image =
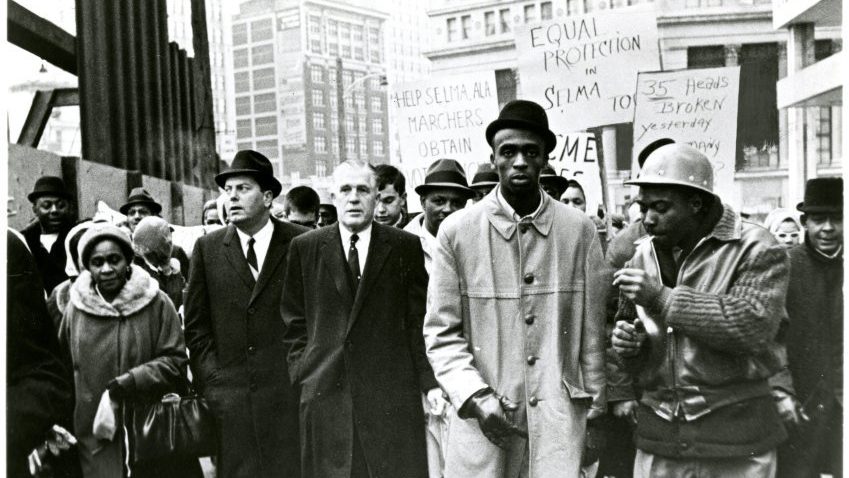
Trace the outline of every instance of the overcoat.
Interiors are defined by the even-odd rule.
[[[324,227],[292,240],[282,307],[292,380],[301,386],[301,434],[304,478],[349,478],[351,474],[351,454],[355,429],[372,478],[426,478],[427,472],[424,420],[421,393],[437,386],[424,352],[422,329],[427,281],[419,238],[392,227],[373,224],[371,240],[361,282],[355,295],[349,281],[348,266],[343,252],[339,226]]]
[[[22,230],[21,233],[26,240],[27,245],[34,257],[43,282],[45,292],[48,294],[60,283],[68,278],[65,271],[66,259],[65,238],[72,227],[68,224],[58,235],[57,239],[49,251],[44,246],[40,240],[41,228],[38,222],[34,222]]]
[[[274,229],[268,251],[257,280],[252,276],[235,227],[231,225],[204,236],[197,241],[193,254],[185,308],[185,336],[191,359],[190,364],[197,385],[219,420],[219,460],[217,467],[218,477],[298,477],[299,473],[297,390],[290,385],[287,373],[287,362],[282,340],[284,328],[280,315],[280,304],[287,253],[291,239],[307,229],[271,218]]]
[[[481,201],[448,217],[440,226],[428,292],[427,314],[424,329],[428,357],[440,384],[458,410],[476,392],[487,387],[519,404],[514,420],[527,423],[530,441],[511,444],[506,453],[485,439],[474,419],[454,420],[448,436],[446,478],[530,476],[534,478],[579,476],[586,421],[592,407],[595,415],[603,412],[605,380],[604,361],[605,301],[609,280],[595,226],[584,214],[549,198],[543,191],[540,211],[530,220],[517,221],[502,204],[497,187]],[[527,459],[528,475],[521,474],[526,447]]]

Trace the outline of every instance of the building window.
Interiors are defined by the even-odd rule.
[[[272,39],[273,35],[272,22],[271,18],[252,22],[251,25],[251,41],[255,43],[258,42]]]
[[[310,48],[312,52],[317,53],[322,53],[321,43],[321,39],[312,39],[310,42]]]
[[[471,35],[471,31],[472,27],[471,22],[471,15],[465,15],[461,17],[462,37],[463,40],[469,39]]]
[[[235,93],[241,93],[246,92],[250,90],[250,85],[249,74],[246,70],[245,72],[239,72],[235,73],[234,77],[235,81]]]
[[[532,23],[536,21],[536,6],[533,4],[524,6],[524,23]]]
[[[816,125],[816,143],[818,163],[819,166],[831,166],[833,158],[832,137],[832,111],[831,107],[818,107],[818,122]]]
[[[549,20],[553,18],[552,2],[549,1],[540,3],[540,16],[541,20]]]
[[[247,24],[242,23],[233,25],[232,30],[233,45],[236,46],[243,45],[247,43]]]
[[[276,97],[275,93],[266,93],[254,96],[254,109],[255,113],[270,112],[276,110]]]
[[[323,112],[313,112],[313,125],[314,129],[320,130],[324,130],[326,125],[325,124],[325,118]]]
[[[249,141],[245,142],[238,142],[236,146],[237,150],[240,151],[244,150],[253,149],[253,144]]]
[[[383,141],[379,140],[373,140],[372,142],[372,146],[373,154],[376,156],[383,156],[384,154],[384,146]]]
[[[334,136],[331,140],[331,145],[332,151],[330,151],[334,154],[338,154],[340,150],[339,149],[339,140],[337,136]]]
[[[319,177],[325,177],[326,175],[327,167],[324,161],[318,161],[314,164],[316,164],[316,175]]]
[[[277,120],[276,116],[266,116],[266,117],[255,118],[255,126],[256,136],[277,136]]]
[[[364,40],[364,32],[363,27],[358,25],[354,25],[352,28],[353,37],[353,41],[356,42],[362,43]]]
[[[275,75],[274,68],[263,68],[261,69],[254,70],[253,75],[253,88],[257,90],[274,88],[275,84]]]
[[[354,59],[361,61],[365,59],[364,55],[364,51],[363,47],[354,47],[353,50],[353,55]]]
[[[354,98],[356,106],[359,111],[365,111],[366,107],[365,96],[361,93],[357,93]]]
[[[338,132],[338,115],[332,115],[331,118],[330,122],[331,130],[333,133]]]
[[[494,11],[489,11],[484,13],[485,25],[485,35],[487,36],[496,35],[495,13]]]
[[[382,102],[380,97],[371,97],[371,111],[375,113],[380,113],[382,110]]]
[[[349,155],[354,153],[356,148],[355,145],[355,139],[350,137],[346,139],[346,151]]]
[[[315,152],[320,153],[326,153],[327,149],[326,138],[323,136],[314,136],[314,146]]]
[[[332,93],[334,94],[329,95],[330,99],[329,104],[330,102],[331,110],[335,112],[338,108],[338,98],[336,93]]]
[[[355,120],[353,116],[349,114],[346,118],[346,132],[349,133],[353,133],[355,129]]]
[[[338,25],[337,21],[333,20],[328,20],[327,25],[327,31],[328,37],[332,38],[337,36],[338,34]]]
[[[374,118],[372,121],[372,132],[375,134],[382,134],[383,132],[383,124],[382,119],[378,118]]]
[[[359,122],[359,132],[362,136],[363,135],[367,134],[367,117],[364,113],[360,117]]]
[[[567,15],[571,16],[580,14],[579,6],[579,2],[583,2],[583,0],[567,0]]]
[[[244,48],[233,50],[233,60],[234,68],[245,68],[249,66],[248,59],[248,51]]]
[[[260,153],[269,158],[276,158],[280,156],[278,149],[278,144],[276,139],[272,140],[256,141],[256,151]]]
[[[251,98],[248,96],[242,96],[236,98],[235,104],[236,108],[236,114],[242,116],[251,114]]]
[[[254,66],[259,65],[267,64],[273,62],[273,45],[270,44],[253,47],[251,50],[252,63]]]
[[[334,57],[340,56],[339,55],[339,49],[338,45],[339,44],[334,41],[330,41],[330,39],[328,39],[328,55]]]
[[[253,136],[252,128],[250,119],[242,119],[237,121],[237,138],[241,139],[250,138]]]
[[[510,9],[501,9],[499,12],[500,23],[501,33],[511,32],[510,25]]]
[[[448,18],[446,26],[447,36],[447,41],[452,42],[457,40],[457,18]]]
[[[321,32],[321,21],[320,17],[316,16],[309,16],[309,28],[310,36],[320,36]]]
[[[346,59],[350,59],[351,57],[351,46],[348,44],[343,44],[341,48],[341,56]]]
[[[324,91],[315,89],[312,92],[312,102],[313,106],[321,107],[325,105],[324,100]]]
[[[311,81],[314,83],[323,83],[323,70],[322,66],[318,65],[313,65],[310,67]]]

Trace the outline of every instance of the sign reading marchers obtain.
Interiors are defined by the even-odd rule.
[[[454,159],[462,164],[470,181],[478,165],[489,161],[491,150],[485,138],[485,127],[498,117],[499,112],[494,72],[471,75],[440,77],[418,82],[401,84],[394,88],[390,94],[390,108],[394,109],[395,124],[401,141],[401,160],[394,164],[405,175],[407,183],[407,201],[409,210],[420,210],[420,202],[413,188],[423,183],[427,169],[435,160],[443,158]]]
[[[644,7],[618,9],[515,27],[522,98],[537,102],[547,110],[550,122],[555,131],[576,131],[593,127],[633,121],[633,97],[638,71],[659,71],[658,35],[655,12]]]
[[[549,164],[558,175],[575,180],[579,183],[584,191],[586,202],[586,211],[588,215],[596,215],[598,208],[602,203],[603,199],[596,138],[592,133],[573,133],[569,134],[558,134],[558,146],[549,157]]]
[[[634,157],[647,145],[658,139],[667,137],[692,146],[704,153],[714,166],[714,191],[726,202],[739,207],[738,191],[733,184],[736,156],[736,139],[740,67],[721,68],[680,70],[671,72],[641,73],[638,78],[637,97],[634,125]]]

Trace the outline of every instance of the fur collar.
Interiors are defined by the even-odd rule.
[[[89,271],[83,270],[71,287],[70,300],[74,307],[82,311],[96,316],[107,317],[117,317],[130,315],[140,310],[146,306],[157,296],[159,289],[157,281],[151,277],[149,273],[137,265],[132,264],[132,273],[130,278],[125,284],[123,288],[111,304],[104,301],[95,289],[92,276]]]

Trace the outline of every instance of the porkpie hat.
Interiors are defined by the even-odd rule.
[[[496,133],[501,130],[506,128],[528,130],[538,134],[545,139],[545,154],[548,155],[556,146],[556,136],[549,128],[548,119],[544,109],[537,103],[525,100],[513,100],[506,104],[499,113],[499,118],[489,124],[486,130],[486,138],[489,145],[493,147],[493,140]]]
[[[426,174],[424,183],[414,188],[415,192],[421,196],[425,194],[429,191],[438,188],[442,189],[447,188],[461,191],[469,197],[474,196],[474,191],[468,187],[465,171],[457,161],[452,159],[439,159],[430,165]]]
[[[823,177],[821,178],[814,178],[807,181],[803,201],[797,205],[797,209],[804,213],[842,213],[843,209],[843,181],[841,177]]]
[[[499,177],[497,172],[491,163],[485,163],[479,165],[475,174],[469,187],[473,189],[478,188],[487,188],[496,186],[499,182]]]
[[[270,189],[276,198],[282,191],[282,184],[274,177],[273,166],[267,157],[253,150],[243,150],[236,153],[229,169],[215,176],[215,182],[223,189],[227,179],[232,176],[247,175],[255,178],[263,190]]]
[[[151,194],[142,187],[137,187],[132,189],[130,194],[126,203],[119,208],[119,210],[122,214],[127,215],[129,208],[135,205],[143,205],[148,207],[154,215],[158,215],[162,209],[162,205],[155,201]]]
[[[540,185],[551,184],[558,190],[558,197],[564,193],[568,187],[569,181],[567,178],[556,174],[555,170],[551,166],[547,166],[542,169],[539,178]]]
[[[30,202],[35,203],[38,198],[46,195],[61,197],[69,200],[73,199],[70,193],[66,188],[64,182],[60,177],[52,176],[43,176],[38,178],[34,186],[33,191],[29,193],[27,197]]]

